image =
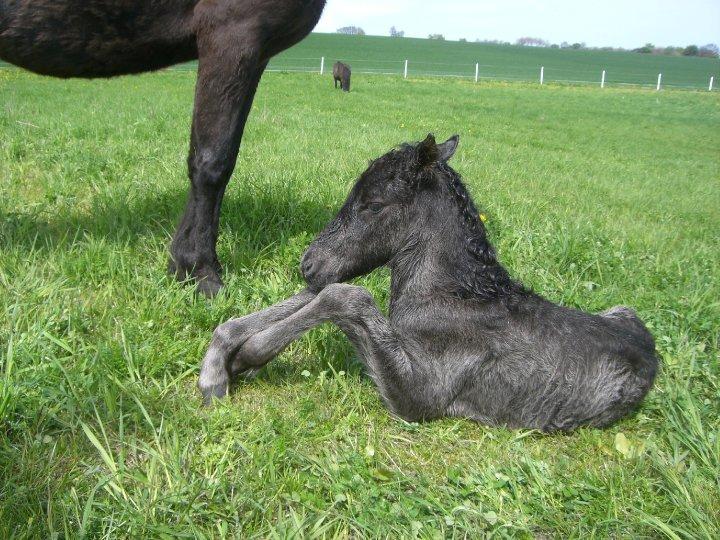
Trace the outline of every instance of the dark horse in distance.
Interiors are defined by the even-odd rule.
[[[340,86],[343,91],[348,92],[350,91],[350,84],[351,70],[349,65],[343,63],[338,61],[333,66],[333,76],[335,87],[336,89],[338,82],[340,82]]]
[[[144,72],[195,59],[199,60],[188,160],[190,188],[186,209],[172,240],[170,269],[179,279],[196,278],[199,292],[212,296],[222,286],[220,265],[215,251],[222,198],[235,165],[244,128],[260,78],[270,58],[301,40],[315,27],[324,7],[324,0],[0,0],[0,59],[41,74],[62,77],[107,77]]]
[[[485,424],[539,429],[543,431],[567,431],[583,425],[603,428],[634,410],[649,391],[659,366],[653,337],[632,309],[618,306],[597,315],[553,304],[514,281],[498,260],[476,208],[458,173],[447,164],[459,144],[456,136],[439,145],[431,135],[419,144],[402,146],[373,161],[354,186],[338,214],[314,240],[303,257],[301,269],[309,288],[293,297],[261,311],[219,325],[201,367],[199,386],[206,404],[226,394],[231,376],[258,370],[292,342],[313,327],[329,321],[337,325],[351,341],[389,410],[408,420],[427,420],[445,416],[466,417]],[[341,283],[384,265],[391,267],[390,315],[386,318],[365,288]]]

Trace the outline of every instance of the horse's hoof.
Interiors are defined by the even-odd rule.
[[[207,275],[197,279],[197,293],[209,298],[211,298],[218,294],[223,285],[222,280],[216,275]]]
[[[174,256],[169,259],[168,266],[168,273],[180,282],[187,284],[192,283],[196,283],[196,292],[208,298],[212,298],[219,292],[223,285],[222,280],[220,276],[221,270],[219,263],[212,265],[207,264],[199,267],[189,263],[187,258],[179,256]]]

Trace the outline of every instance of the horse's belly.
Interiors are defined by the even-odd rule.
[[[193,58],[196,53],[194,37],[190,29],[194,2],[181,0],[160,2],[149,2],[114,0],[22,0],[14,2],[0,0],[0,58],[24,68],[43,74],[65,77],[101,77],[152,70]]]

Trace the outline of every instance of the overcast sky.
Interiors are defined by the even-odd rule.
[[[391,26],[404,31],[407,37],[426,37],[431,33],[441,33],[448,39],[496,39],[513,42],[520,37],[538,37],[554,43],[569,42],[584,42],[592,46],[617,46],[632,48],[651,42],[659,46],[715,43],[720,44],[720,0],[607,0],[603,1],[570,0],[329,0],[315,32],[335,32],[339,27],[352,25],[361,27],[370,35],[388,35]]]

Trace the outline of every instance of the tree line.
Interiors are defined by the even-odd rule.
[[[526,36],[517,39],[515,45],[523,46],[562,49],[634,52],[638,53],[671,56],[691,56],[715,58],[720,57],[720,50],[716,44],[708,44],[701,46],[692,44],[684,47],[671,46],[665,47],[657,47],[651,43],[647,43],[641,47],[633,49],[627,49],[620,47],[590,47],[584,42],[577,42],[571,43],[564,41],[559,44],[550,42],[540,38]],[[361,27],[351,26],[346,26],[337,29],[337,33],[353,35],[367,35]],[[499,45],[513,45],[509,42],[497,40],[484,40],[476,39],[475,43]],[[392,25],[389,33],[391,37],[403,38],[406,33]],[[428,34],[428,39],[445,41],[444,35],[439,33]],[[466,38],[460,38],[458,42],[467,42]]]

